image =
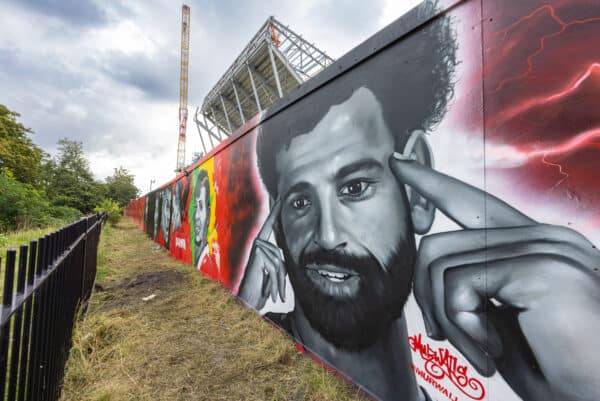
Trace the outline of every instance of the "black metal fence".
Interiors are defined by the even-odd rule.
[[[58,400],[65,366],[71,346],[71,337],[76,317],[80,308],[85,308],[92,292],[96,272],[97,250],[102,224],[106,219],[106,214],[96,214],[67,226],[19,248],[18,255],[16,249],[9,249],[6,255],[0,321],[0,401],[15,400],[45,401]]]

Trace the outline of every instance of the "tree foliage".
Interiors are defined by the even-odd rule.
[[[0,171],[0,232],[17,229],[38,226],[45,226],[65,223],[77,220],[83,215],[78,210],[65,206],[55,207],[51,206],[45,195],[44,191],[36,189],[32,185],[20,182],[14,176],[11,170],[3,167]]]
[[[45,166],[49,174],[47,185],[47,193],[49,198],[54,205],[71,207],[79,210],[84,213],[89,213],[104,198],[105,192],[105,187],[94,179],[87,160],[84,155],[83,146],[81,142],[71,140],[64,138],[59,141],[58,153],[54,158],[47,161]]]
[[[0,167],[10,170],[14,178],[20,182],[27,183],[39,189],[40,184],[42,160],[45,154],[42,149],[35,145],[29,136],[32,132],[29,128],[25,128],[18,120],[19,114],[10,110],[5,106],[0,104]]]
[[[138,188],[134,184],[134,176],[121,166],[121,167],[114,169],[113,175],[106,178],[107,197],[115,202],[122,207],[126,206],[129,202],[137,197],[139,192]]]
[[[102,183],[94,178],[84,151],[82,143],[64,138],[59,141],[57,154],[52,158],[35,144],[30,137],[32,131],[21,124],[18,119],[21,115],[0,104],[0,232],[34,226],[58,225],[71,222],[92,211],[98,206],[112,214],[113,223],[121,215],[122,207],[137,196],[139,191],[134,184],[134,176],[122,166],[114,170],[114,174],[106,179],[106,183]]]

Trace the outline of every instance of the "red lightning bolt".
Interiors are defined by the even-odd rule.
[[[557,167],[559,171],[558,170],[559,174],[563,177],[551,188],[554,189],[558,187],[558,186],[568,178],[569,178],[569,174],[564,171],[562,165],[560,164],[550,162],[546,160],[546,158],[547,154],[545,153],[542,158],[542,163],[549,166],[556,167]]]
[[[531,151],[528,155],[532,157],[543,155],[568,153],[586,146],[588,145],[596,139],[600,139],[600,127],[596,127],[577,135],[576,136],[558,144],[542,150],[537,150]],[[597,144],[593,144],[594,148]]]
[[[551,17],[560,27],[559,31],[544,35],[540,38],[539,45],[536,51],[526,58],[528,68],[523,73],[504,79],[489,93],[495,93],[499,91],[508,83],[523,78],[529,74],[533,67],[533,58],[540,54],[544,51],[546,40],[560,35],[566,31],[571,26],[587,24],[593,22],[600,21],[600,17],[596,17],[566,22],[561,19],[556,13],[555,9],[550,5],[545,5],[538,8],[497,33],[502,34],[506,37],[511,30],[525,21],[534,17],[538,13],[544,11],[548,11]]]
[[[553,189],[557,187],[566,180],[569,176],[561,164],[554,163],[547,160],[547,156],[569,153],[578,149],[590,146],[600,148],[600,144],[596,143],[595,140],[600,139],[600,127],[597,127],[579,134],[568,140],[545,149],[535,150],[528,152],[527,155],[530,158],[542,156],[542,163],[549,166],[557,167],[562,178],[553,186]]]
[[[558,90],[552,93],[552,94],[531,98],[513,107],[508,108],[497,114],[494,118],[495,123],[492,125],[497,125],[533,108],[538,106],[557,101],[573,93],[593,74],[600,75],[600,63],[596,62],[588,66],[586,70],[581,74],[580,74],[570,83]]]

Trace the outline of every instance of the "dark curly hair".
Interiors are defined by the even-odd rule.
[[[382,106],[385,123],[394,136],[396,150],[402,150],[410,134],[415,130],[431,131],[442,119],[453,94],[454,83],[453,79],[456,63],[456,43],[451,18],[443,14],[437,15],[437,1],[426,1],[416,8],[409,17],[434,17],[414,31],[400,38],[384,49],[363,61],[317,90],[302,98],[281,112],[271,115],[267,114],[259,128],[257,143],[257,158],[260,175],[272,198],[277,198],[278,173],[276,169],[276,157],[282,148],[288,148],[293,137],[310,133],[331,107],[347,101],[357,89],[363,87],[370,90]]]

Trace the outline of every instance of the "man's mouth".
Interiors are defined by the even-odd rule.
[[[358,276],[358,274],[351,270],[334,265],[326,264],[308,264],[307,269],[317,273],[323,277],[334,281],[339,282],[346,280],[354,276]]]
[[[348,279],[351,276],[348,274],[339,273],[335,273],[325,270],[317,270],[318,273],[323,277],[333,282],[342,282]]]
[[[325,264],[310,264],[306,266],[307,274],[316,285],[324,292],[334,296],[353,296],[358,290],[359,286],[360,276],[354,271],[333,265]]]

